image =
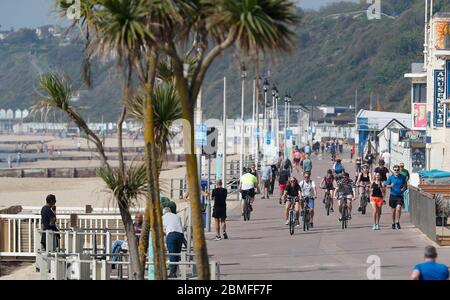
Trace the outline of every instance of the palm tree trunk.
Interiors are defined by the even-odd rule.
[[[146,220],[149,224],[152,235],[152,243],[154,254],[154,262],[155,278],[158,280],[166,280],[167,278],[164,239],[164,235],[162,223],[162,212],[159,197],[159,185],[157,173],[155,137],[154,118],[153,95],[153,83],[156,73],[156,67],[157,57],[156,53],[152,49],[149,60],[148,78],[150,82],[145,85],[146,93],[146,97],[144,107],[144,136],[147,172],[149,187],[146,211]],[[148,244],[148,234],[142,231],[141,235],[147,235],[146,239],[142,236],[140,246],[140,261],[141,265],[145,264],[146,253],[148,246],[143,243],[147,240]],[[144,228],[148,228],[148,224]]]
[[[130,269],[129,280],[144,280],[144,273],[139,262],[139,258],[138,239],[135,233],[133,222],[130,214],[128,205],[125,204],[127,200],[121,199],[117,199],[119,202],[119,208],[121,216],[125,229],[129,249]]]
[[[188,186],[192,217],[193,234],[195,258],[198,272],[198,278],[201,280],[210,280],[210,268],[204,232],[202,211],[200,197],[200,180],[198,174],[197,160],[194,149],[194,129],[192,125],[194,124],[192,105],[188,103],[195,103],[195,101],[191,102],[186,94],[180,93],[182,104],[182,118],[188,121],[191,125],[189,131],[189,136],[185,136],[187,131],[184,131],[185,134],[183,138],[185,145],[189,140],[190,148],[186,156],[186,162]]]

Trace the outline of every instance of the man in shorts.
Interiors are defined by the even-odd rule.
[[[270,165],[266,163],[265,163],[263,167],[261,169],[261,175],[263,194],[262,199],[269,199],[269,194],[270,184],[272,176],[272,169]]]
[[[407,186],[407,182],[405,177],[400,174],[400,168],[397,164],[393,168],[394,174],[389,177],[385,183],[387,188],[390,188],[389,206],[392,208],[392,221],[393,219],[392,229],[401,229],[400,222],[399,224],[401,213],[402,207],[404,203],[403,194],[405,190],[406,192]]]

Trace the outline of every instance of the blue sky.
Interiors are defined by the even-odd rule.
[[[52,12],[53,8],[52,4],[54,0],[0,0],[0,20],[1,30],[9,29],[11,27],[17,28],[27,27],[31,28],[44,25],[53,24],[63,24],[64,21],[56,16],[55,12]],[[297,0],[301,7],[316,9],[323,5],[334,2],[340,2],[336,0]]]

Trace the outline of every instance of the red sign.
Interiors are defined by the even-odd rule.
[[[419,104],[415,103],[413,108],[414,112],[414,127],[417,128],[426,128],[427,124],[427,116],[426,105],[425,103],[421,103]]]

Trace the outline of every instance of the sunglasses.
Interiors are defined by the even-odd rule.
[[[395,172],[398,172],[400,170],[398,169],[394,169]]]

